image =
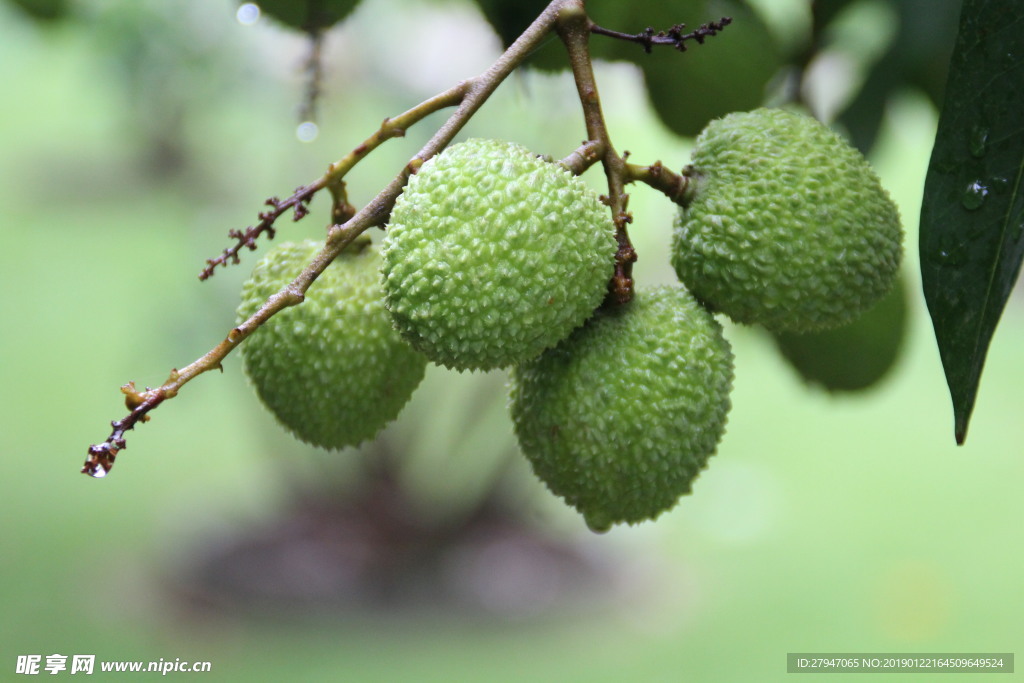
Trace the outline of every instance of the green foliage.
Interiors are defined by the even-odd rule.
[[[455,145],[425,163],[411,179],[394,208],[382,248],[386,302],[402,335],[435,362],[458,369],[488,369],[508,366],[532,357],[561,340],[589,317],[603,298],[612,272],[616,246],[613,224],[607,210],[592,190],[561,166],[536,157],[518,144],[475,139]]]
[[[598,314],[559,346],[513,370],[510,407],[517,437],[537,476],[554,492],[582,513],[591,529],[602,531],[617,523],[650,520],[673,506],[705,465],[724,432],[733,373],[731,351],[718,323],[684,288],[675,285],[638,293],[631,303]]]
[[[956,33],[956,26],[961,4],[960,0],[887,0],[879,4],[889,8],[894,18],[892,26],[893,35],[885,51],[875,57],[867,70],[864,81],[840,115],[838,120],[855,146],[865,152],[874,145],[885,118],[886,109],[892,98],[909,89],[922,91],[937,107],[942,105],[948,63]],[[837,10],[858,3],[813,2],[816,23],[821,34],[828,35]],[[846,46],[851,50],[863,52],[856,43]],[[884,31],[885,27],[871,26],[872,31]]]
[[[963,443],[989,344],[1024,260],[1024,127],[1020,114],[1024,107],[1024,19],[1018,3],[1005,0],[966,0],[949,74],[946,96],[926,181],[920,222],[920,245],[922,281],[954,407],[956,440]]]
[[[548,4],[548,0],[524,0],[513,2],[506,0],[475,0],[484,16],[496,31],[504,47],[509,46],[532,23]],[[555,70],[567,68],[568,64],[565,49],[557,38],[552,37],[529,57],[528,65],[543,69]]]
[[[65,18],[68,14],[70,8],[68,0],[8,0],[15,6],[34,19],[41,21],[53,21]]]
[[[800,334],[792,333],[780,333],[773,336],[782,355],[804,380],[832,392],[856,392],[875,386],[889,373],[899,356],[904,343],[908,321],[907,306],[908,289],[904,277],[898,277],[891,291],[876,305],[852,322],[837,328]]]
[[[693,200],[678,213],[673,244],[673,264],[680,279],[705,303],[740,323],[759,323],[774,331],[812,331],[845,324],[877,302],[891,288],[902,254],[902,233],[897,210],[863,156],[825,126],[810,117],[782,110],[760,109],[753,112],[730,115],[710,123],[697,140],[690,174],[695,186]]]
[[[412,350],[393,329],[383,302],[378,272],[380,258],[375,248],[365,243],[351,246],[322,273],[301,304],[276,314],[247,340],[242,349],[245,370],[262,401],[288,430],[301,440],[327,449],[338,449],[370,439],[397,416],[424,375],[426,358]],[[239,323],[257,311],[266,299],[291,282],[323,245],[307,240],[301,244],[283,243],[271,251],[257,264],[244,286],[238,312]]]

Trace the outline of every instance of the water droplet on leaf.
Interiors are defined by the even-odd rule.
[[[989,188],[978,180],[975,180],[967,185],[963,194],[962,201],[963,206],[969,210],[975,210],[980,208],[984,202],[989,192]]]
[[[934,264],[940,267],[958,267],[963,265],[968,261],[966,246],[959,240],[950,235],[946,235],[940,242],[938,251],[932,254],[931,259]]]
[[[990,183],[993,190],[1000,193],[1004,192],[1009,189],[1010,183],[1008,179],[1004,177],[997,176],[992,178]]]
[[[956,249],[944,250],[939,251],[939,259],[940,265],[950,267],[957,267],[962,265],[966,262],[965,251],[961,248]]]

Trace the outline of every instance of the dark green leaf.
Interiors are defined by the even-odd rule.
[[[920,228],[920,248],[923,286],[953,402],[957,442],[963,443],[989,343],[1018,274],[1024,253],[1024,191],[1021,180],[1024,167],[1024,8],[1018,0],[964,0],[959,33],[951,62],[944,104],[925,185]]]

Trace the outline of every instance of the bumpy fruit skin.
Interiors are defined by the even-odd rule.
[[[689,206],[680,210],[674,229],[673,264],[680,279],[706,304],[741,323],[759,323],[773,331],[805,332],[844,325],[876,303],[892,286],[902,255],[902,231],[897,209],[862,155],[829,129],[811,117],[777,109],[760,109],[712,121],[698,137],[691,164],[696,193]]]
[[[778,347],[783,356],[808,384],[817,385],[831,392],[858,392],[876,386],[890,371],[897,361],[906,335],[907,321],[907,289],[905,278],[899,277],[891,290],[879,303],[849,324],[827,330],[802,334],[782,333],[774,335]]]
[[[397,416],[423,377],[427,360],[405,343],[393,328],[383,301],[378,272],[380,256],[372,245],[351,245],[312,283],[302,304],[280,311],[242,343],[243,367],[262,401],[288,430],[302,441],[328,449],[340,449],[370,439]],[[243,287],[237,320],[247,319],[270,296],[293,280],[323,245],[318,242],[281,243],[260,261]]]
[[[513,370],[510,393],[510,409],[519,443],[538,477],[555,493],[579,511],[593,530],[602,531],[619,522],[635,523],[657,517],[691,489],[691,483],[714,452],[726,426],[733,375],[733,356],[719,324],[682,286],[672,286],[637,292],[633,301],[610,311],[601,311],[561,344]]]
[[[461,370],[485,370],[517,364],[558,343],[590,316],[603,299],[613,272],[617,245],[609,212],[587,186],[561,166],[538,158],[519,145],[500,141],[474,139],[453,146],[424,163],[395,204],[382,248],[382,271],[386,303],[400,332],[416,347],[436,363]]]

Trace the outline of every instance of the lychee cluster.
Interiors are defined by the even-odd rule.
[[[656,518],[686,494],[722,439],[731,403],[733,356],[715,312],[777,332],[819,330],[849,323],[891,289],[901,255],[901,230],[896,209],[862,156],[810,117],[766,108],[713,121],[696,141],[686,203],[675,224],[672,261],[682,284],[641,289],[625,304],[606,296],[618,246],[608,207],[581,181],[562,167],[511,143],[476,139],[454,145],[423,164],[396,202],[380,250],[349,247],[314,285],[304,303],[275,317],[254,335],[245,351],[246,368],[264,402],[299,438],[333,448],[359,443],[395,417],[415,387],[427,361],[460,370],[511,369],[509,406],[516,436],[536,475],[598,530]],[[316,244],[280,247],[257,266],[238,313],[243,318],[293,277],[317,249]]]

